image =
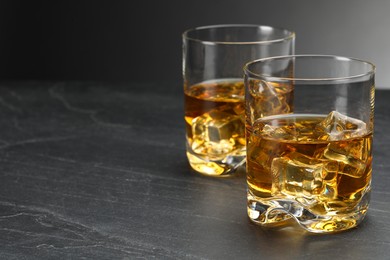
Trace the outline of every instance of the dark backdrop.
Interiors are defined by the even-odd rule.
[[[180,83],[181,79],[181,33],[186,29],[202,25],[232,23],[241,23],[262,24],[288,28],[297,31],[296,53],[316,53],[345,55],[369,60],[378,64],[377,85],[383,87],[390,86],[390,81],[386,76],[386,71],[390,70],[390,32],[390,19],[388,13],[390,9],[390,1],[382,0],[367,1],[363,0],[294,0],[243,0],[196,0],[191,1],[181,0],[150,1],[124,0],[98,1],[14,1],[0,1],[0,79],[99,80],[172,81]]]

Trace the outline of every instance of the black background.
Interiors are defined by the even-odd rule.
[[[233,0],[161,1],[142,1],[126,0],[104,1],[15,1],[8,0],[0,2],[0,79],[98,80],[153,81],[159,80],[181,82],[181,34],[186,29],[202,25],[236,23],[263,24],[295,30],[297,34],[296,53],[336,54],[370,60],[378,65],[377,85],[382,86],[390,85],[384,74],[390,67],[387,54],[390,55],[388,27],[390,23],[387,13],[390,8],[390,2],[383,0],[366,1],[362,0],[328,1],[296,0],[298,1],[278,0],[269,1],[259,0],[237,1]]]
[[[240,23],[264,24],[296,30],[297,36],[296,53],[336,54],[370,60],[378,65],[377,86],[389,87],[390,27],[390,1],[384,0],[259,0],[237,1],[230,0],[164,1],[0,1],[0,80],[11,80],[0,85],[0,243],[0,259],[71,259],[84,257],[90,259],[127,259],[142,258],[153,259],[320,259],[388,259],[390,241],[389,214],[389,173],[390,142],[387,130],[390,126],[389,91],[378,90],[376,104],[372,199],[367,217],[356,229],[329,236],[306,235],[297,230],[267,230],[251,224],[247,217],[245,202],[246,186],[244,177],[224,180],[204,177],[190,170],[185,155],[183,109],[181,89],[181,34],[185,29],[207,24]],[[133,81],[121,84],[86,82],[81,80]],[[56,82],[59,80],[77,80],[72,82]],[[39,80],[28,82],[15,80]]]

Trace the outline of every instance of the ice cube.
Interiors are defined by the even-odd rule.
[[[282,88],[277,85],[260,80],[253,80],[249,82],[249,92],[251,97],[250,102],[250,108],[252,117],[252,121],[259,118],[266,116],[290,112],[290,108],[286,100],[287,94],[291,93],[291,89]]]
[[[335,140],[340,140],[364,135],[367,131],[366,124],[360,120],[346,116],[336,111],[333,111],[328,114],[328,116],[316,126],[316,129],[319,133],[319,139],[332,141]]]
[[[271,124],[265,124],[260,120],[254,123],[254,127],[261,129],[261,135],[277,139],[292,140],[302,142],[317,140],[317,135],[311,126],[307,123],[301,123],[294,120],[284,120],[282,119],[277,121],[277,126],[272,124],[276,121],[271,121]]]
[[[262,133],[264,135],[277,139],[291,140],[295,140],[297,136],[297,132],[295,127],[293,125],[289,126],[274,126],[266,124],[263,128]]]
[[[275,158],[272,162],[271,170],[273,179],[271,191],[273,195],[283,194],[292,196],[302,203],[307,205],[315,203],[317,201],[333,199],[337,194],[335,187],[337,172],[337,163],[327,160],[317,159],[295,152],[294,152],[284,157]]]
[[[333,161],[337,161],[339,165],[339,173],[347,175],[351,177],[358,178],[362,177],[366,169],[368,159],[371,155],[371,139],[367,138],[359,138],[357,139],[330,143],[324,151],[323,157]]]
[[[268,140],[264,138],[260,138],[255,134],[249,136],[249,140],[248,149],[247,153],[251,161],[255,162],[264,168],[270,171],[272,160],[276,157],[283,156],[290,153],[295,151],[294,147],[285,143],[272,140]]]
[[[251,80],[249,83],[249,92],[251,95],[252,96],[256,98],[256,97],[275,96],[277,95],[277,93],[272,86],[273,85],[267,85],[270,84],[262,80]]]
[[[239,116],[217,110],[213,110],[193,119],[192,124],[193,141],[192,148],[197,154],[205,154],[213,156],[224,155],[233,151],[237,145],[236,143],[240,138],[244,136],[244,125]]]

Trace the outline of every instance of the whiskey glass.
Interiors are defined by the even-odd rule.
[[[316,233],[327,233],[345,230],[357,226],[366,215],[370,198],[372,166],[372,144],[374,109],[375,66],[369,62],[351,58],[322,55],[292,55],[261,59],[247,63],[245,67],[246,106],[247,162],[247,182],[248,186],[247,203],[248,216],[254,222],[263,226],[288,226],[294,221],[308,231]]]
[[[184,84],[186,137],[187,155],[189,163],[193,169],[202,174],[209,176],[230,176],[234,174],[236,169],[245,162],[245,114],[243,72],[242,68],[248,61],[265,57],[294,54],[294,48],[295,34],[289,30],[266,26],[252,25],[213,25],[187,30],[183,35],[183,72]]]

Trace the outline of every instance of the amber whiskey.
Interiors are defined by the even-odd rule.
[[[263,224],[272,223],[291,217],[295,217],[303,225],[315,232],[326,231],[338,231],[357,225],[356,219],[367,210],[372,168],[372,133],[367,131],[366,124],[358,119],[350,118],[335,111],[327,115],[317,115],[297,114],[274,116],[267,117],[257,120],[249,131],[247,151],[248,213],[252,220]]]
[[[187,155],[191,166],[196,170],[204,174],[216,176],[223,175],[244,162],[245,158],[245,129],[244,124],[245,120],[244,95],[244,84],[242,80],[228,79],[223,80],[203,82],[189,87],[185,89],[185,115],[187,146]]]

